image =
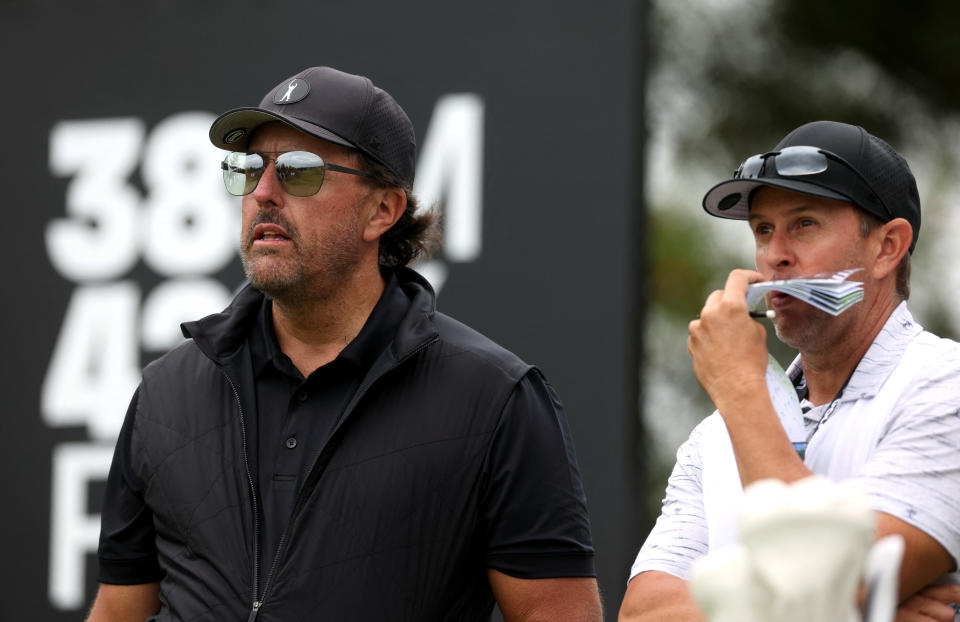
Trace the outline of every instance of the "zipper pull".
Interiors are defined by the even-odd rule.
[[[258,615],[259,610],[262,604],[262,601],[254,601],[252,609],[247,622],[254,622]]]

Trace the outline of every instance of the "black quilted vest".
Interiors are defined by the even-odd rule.
[[[304,485],[278,551],[257,551],[256,495],[246,435],[254,404],[252,372],[245,338],[261,302],[260,293],[247,286],[224,312],[182,326],[189,341],[145,368],[132,437],[132,466],[154,516],[160,565],[167,573],[161,584],[162,611],[151,620],[295,622],[309,620],[488,620],[494,603],[487,579],[477,510],[484,483],[485,456],[501,410],[516,382],[532,368],[469,328],[435,311],[433,292],[417,273],[401,268],[397,277],[412,303],[392,343],[386,344],[314,465]],[[255,555],[266,555],[267,577],[256,576]]]

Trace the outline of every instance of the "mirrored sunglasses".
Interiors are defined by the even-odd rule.
[[[226,155],[221,165],[224,184],[229,193],[236,196],[243,196],[252,192],[257,186],[270,160],[274,162],[276,174],[284,190],[292,196],[303,197],[314,195],[321,189],[327,170],[368,177],[373,176],[367,172],[327,163],[318,155],[305,151],[290,151],[288,152],[271,152],[255,153],[233,152]],[[265,157],[263,153],[278,153],[275,158]]]
[[[794,146],[767,153],[754,155],[746,159],[735,173],[734,178],[753,179],[761,177],[767,172],[766,168],[769,160],[773,162],[777,174],[784,176],[791,176],[815,174],[826,171],[829,164],[827,159],[831,157],[851,168],[842,158],[819,148],[806,146]]]
[[[840,156],[828,151],[812,146],[790,146],[780,150],[751,156],[742,163],[734,175],[734,179],[759,179],[773,174],[768,169],[771,163],[776,174],[783,177],[811,175],[826,172],[830,165],[831,160],[838,163],[854,174],[870,195],[878,201],[888,215],[892,217],[892,213],[873,190],[870,184],[857,169]]]

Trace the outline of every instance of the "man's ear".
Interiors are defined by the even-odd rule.
[[[895,271],[902,258],[909,250],[913,235],[912,226],[905,218],[896,218],[876,228],[873,233],[876,237],[877,243],[875,260],[873,268],[873,276],[878,279],[882,278],[891,272]]]
[[[364,241],[372,242],[378,239],[398,221],[405,211],[407,206],[406,193],[400,188],[378,188],[375,193],[376,202],[369,213],[363,236]]]

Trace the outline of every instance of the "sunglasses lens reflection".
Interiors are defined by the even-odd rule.
[[[297,151],[280,154],[275,160],[276,173],[285,191],[291,195],[301,197],[310,196],[318,192],[324,180],[325,164],[321,157],[310,152]],[[265,159],[258,154],[234,152],[227,155],[221,165],[225,187],[230,194],[237,196],[243,196],[250,193],[256,188],[265,169]]]
[[[297,151],[281,154],[276,161],[276,168],[286,190],[291,195],[300,197],[309,196],[317,193],[322,185],[325,173],[324,162],[318,155],[309,152]]]
[[[750,179],[758,177],[764,163],[764,159],[762,155],[756,155],[749,158],[742,164],[739,177],[741,178]]]
[[[794,176],[814,174],[826,171],[828,167],[827,157],[816,148],[801,146],[784,148],[776,157],[774,161],[778,173],[783,176]]]
[[[257,154],[248,154],[236,152],[227,155],[221,165],[223,173],[223,180],[226,188],[229,193],[236,196],[242,196],[250,193],[256,186],[264,170],[263,159]]]

